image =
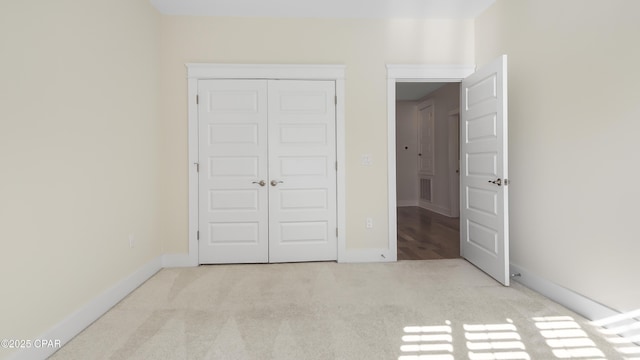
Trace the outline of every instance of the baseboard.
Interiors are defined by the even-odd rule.
[[[538,276],[519,266],[510,263],[510,274],[521,274],[518,276],[512,276],[513,280],[541,294],[590,320],[597,320],[621,314],[619,312],[586,297]]]
[[[342,251],[340,256],[337,261],[340,263],[359,263],[382,262],[393,262],[397,261],[397,251],[392,251],[387,248],[382,248],[380,249],[349,249]]]
[[[640,309],[624,313],[610,308],[604,305],[575,292],[536,275],[521,267],[510,263],[510,273],[519,275],[511,277],[513,280],[537,292],[592,321],[593,326],[605,328],[611,331],[610,335],[625,338],[627,342],[640,346],[640,329],[637,324],[640,324]]]
[[[449,208],[434,204],[422,201],[420,201],[418,205],[420,207],[427,210],[443,215],[449,217],[451,217],[451,212]]]
[[[162,264],[164,268],[179,267],[193,267],[198,266],[198,260],[195,256],[193,257],[188,254],[165,254],[162,258]]]
[[[39,339],[60,340],[61,346],[65,344],[105,313],[125,297],[159,271],[162,267],[163,257],[157,257],[149,262],[127,277],[67,317],[47,331],[36,338]],[[59,348],[40,347],[42,348],[31,348],[16,352],[10,355],[8,359],[44,359],[53,354]]]
[[[418,200],[397,200],[397,202],[396,206],[399,207],[414,207],[419,206],[418,204]]]

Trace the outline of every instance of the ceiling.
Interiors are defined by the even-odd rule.
[[[496,1],[494,0],[150,0],[151,4],[163,14],[178,15],[253,17],[294,17],[317,18],[432,18],[465,19],[474,18]]]

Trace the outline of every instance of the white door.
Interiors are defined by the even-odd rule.
[[[273,81],[269,84],[269,262],[337,260],[336,179],[335,106],[335,85],[333,81]]]
[[[199,81],[200,157],[200,239],[199,243],[200,263],[226,263],[316,261],[337,259],[336,210],[335,85],[333,81],[224,80],[223,80]]]
[[[434,175],[435,167],[435,110],[432,100],[428,100],[418,105],[418,171],[419,175],[428,176]]]
[[[461,92],[461,213],[460,221],[461,233],[461,255],[482,270],[503,284],[509,286],[508,179],[507,162],[507,59],[505,54],[462,81]]]
[[[207,80],[198,82],[199,154],[199,263],[251,263],[268,262],[268,188],[266,184],[268,179],[267,158],[267,81]]]

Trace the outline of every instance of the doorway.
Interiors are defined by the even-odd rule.
[[[395,131],[396,95],[396,84],[406,82],[460,82],[460,170],[460,204],[461,212],[460,255],[504,285],[509,286],[509,247],[508,196],[508,148],[507,55],[502,55],[477,69],[471,66],[387,65],[388,85],[387,89],[388,119],[388,176],[389,248],[397,252],[396,169],[396,135]]]
[[[427,260],[460,258],[459,199],[459,139],[458,112],[460,93],[460,84],[455,82],[397,82],[396,87],[396,154],[397,238],[397,260]]]

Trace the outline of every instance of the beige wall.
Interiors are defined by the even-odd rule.
[[[387,207],[387,154],[386,63],[473,64],[473,21],[425,20],[347,20],[186,17],[164,16],[162,20],[161,81],[161,114],[164,128],[162,154],[164,164],[163,185],[164,250],[169,253],[187,252],[187,133],[186,72],[184,64],[190,62],[243,63],[333,63],[346,65],[346,98],[347,248],[380,248],[388,245]],[[365,167],[360,165],[361,154],[372,154],[373,166]],[[364,217],[373,217],[375,231],[364,232]]]
[[[620,311],[640,308],[640,288],[637,284],[640,271],[640,236],[636,227],[640,200],[637,140],[640,130],[639,81],[640,47],[636,46],[640,32],[640,2],[632,0],[565,0],[500,0],[476,20],[476,60],[480,65],[504,52],[509,55],[509,141],[511,241],[511,261],[535,274]]]
[[[146,0],[34,1],[0,1],[0,222],[0,273],[2,277],[0,304],[0,334],[3,338],[33,339],[160,254],[157,206],[158,192],[158,127],[156,122],[158,91],[159,16]],[[134,249],[129,248],[128,233],[134,234],[138,243]],[[9,353],[0,348],[0,359]]]

